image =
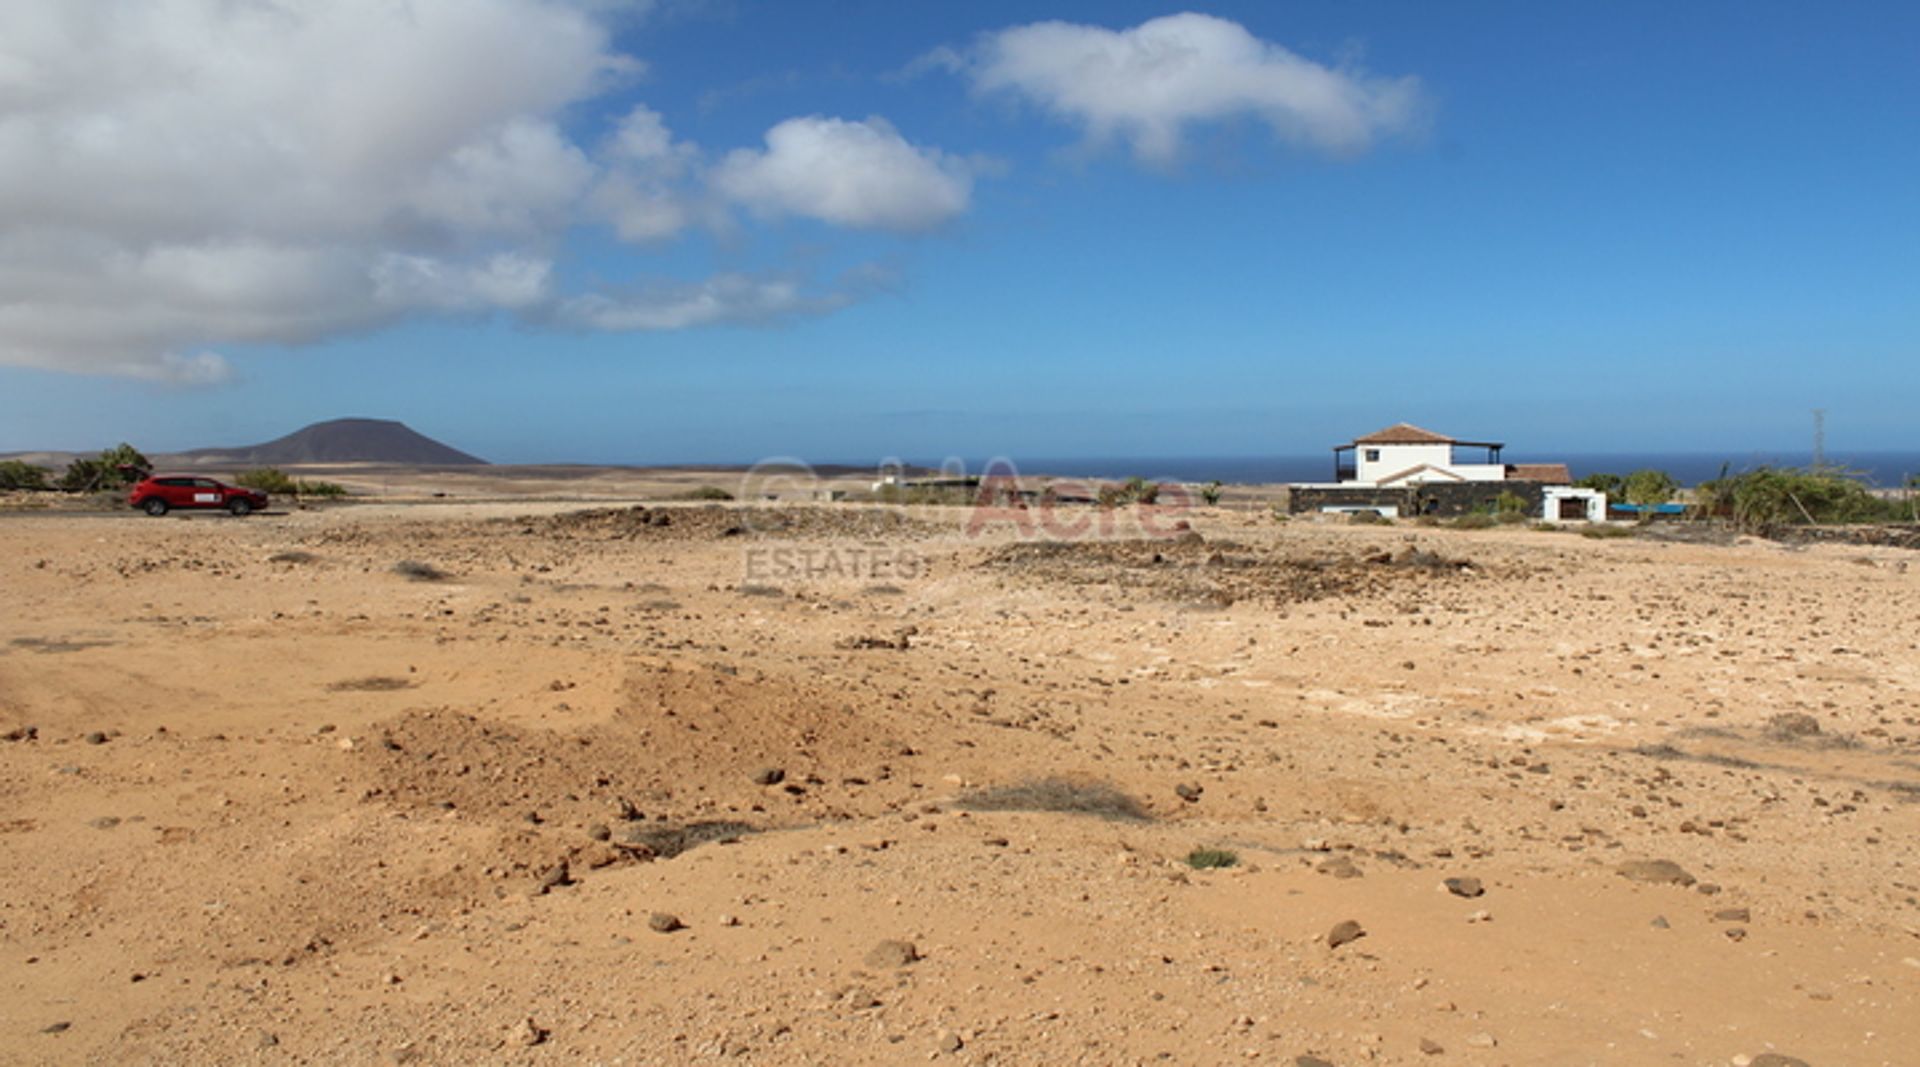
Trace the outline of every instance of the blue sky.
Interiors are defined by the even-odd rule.
[[[219,126],[141,103],[143,90],[60,56],[147,50],[157,33],[114,11],[50,32],[0,32],[46,83],[1,98],[0,261],[0,449],[95,448],[124,438],[152,451],[262,440],[335,415],[387,416],[498,462],[679,462],[882,457],[1302,454],[1397,420],[1510,442],[1517,453],[1801,448],[1815,407],[1825,407],[1832,450],[1918,449],[1909,412],[1920,385],[1920,9],[1908,4],[1217,3],[1198,8],[1199,49],[1255,42],[1170,80],[1083,81],[1085,48],[1123,45],[1180,8],[1145,4],[660,3],[622,6],[474,0],[498,19],[479,27],[422,16],[405,34],[374,16],[307,37],[285,20],[248,27],[247,46],[270,55],[287,33],[292,78],[315,41],[369,34],[390,45],[390,90],[368,104],[319,63],[309,84],[261,86],[196,42],[235,48],[217,4],[180,30],[168,61],[208,72],[199,91],[232,109]],[[656,195],[666,212],[627,216],[605,205],[613,179]],[[119,139],[110,164],[58,148],[104,127]],[[343,143],[384,123],[400,131],[380,158]],[[464,123],[443,152],[403,163],[404,148]],[[619,129],[659,135],[632,153],[609,147]],[[1350,92],[1353,115],[1313,94],[1330,85]],[[183,272],[224,279],[218,293],[179,284]],[[512,42],[570,64],[513,59]],[[226,144],[237,128],[275,136]]]

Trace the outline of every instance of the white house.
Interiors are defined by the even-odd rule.
[[[1508,480],[1510,468],[1499,460],[1503,443],[1454,439],[1407,423],[1400,423],[1355,439],[1351,443],[1335,447],[1336,481],[1357,486],[1401,486],[1435,482],[1479,482]],[[1480,462],[1460,462],[1459,450],[1484,450],[1484,456],[1465,456]],[[1563,465],[1556,471],[1539,471],[1547,475],[1567,473]]]
[[[1605,494],[1572,486],[1569,468],[1564,463],[1508,464],[1501,460],[1502,442],[1456,439],[1406,423],[1398,423],[1334,448],[1335,482],[1293,486],[1293,498],[1297,509],[1347,512],[1366,509],[1395,517],[1408,508],[1424,515],[1490,507],[1490,501],[1504,493],[1522,497],[1538,518],[1547,521],[1603,521],[1607,515]]]

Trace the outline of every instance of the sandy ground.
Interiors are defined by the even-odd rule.
[[[1588,540],[1564,533],[1282,524],[1259,514],[1198,510],[1178,537],[1017,545],[1014,522],[970,532],[960,510],[656,508],[599,512],[511,503],[355,506],[254,517],[6,514],[0,538],[0,1061],[23,1063],[1002,1063],[1916,1064],[1920,1053],[1920,573],[1901,550]],[[1235,867],[1195,870],[1185,859],[1197,848],[1232,851]]]

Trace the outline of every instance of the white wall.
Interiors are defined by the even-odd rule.
[[[1546,487],[1543,493],[1543,514],[1539,517],[1548,522],[1559,522],[1559,501],[1570,498],[1581,500],[1585,506],[1585,522],[1604,522],[1607,518],[1607,498],[1605,493],[1591,489],[1567,487]]]
[[[1421,464],[1449,467],[1452,457],[1452,446],[1444,444],[1391,444],[1375,445],[1357,444],[1355,448],[1356,480],[1363,483],[1375,484],[1382,478]],[[1368,450],[1377,450],[1380,459],[1368,460]]]

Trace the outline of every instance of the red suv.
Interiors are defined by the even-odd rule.
[[[225,509],[239,517],[267,507],[268,495],[248,488],[230,486],[213,479],[203,477],[166,475],[148,477],[134,486],[129,493],[129,504],[153,516],[163,516],[172,508],[202,508]]]

